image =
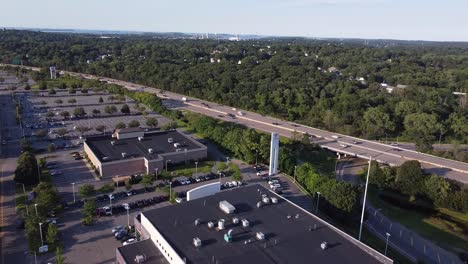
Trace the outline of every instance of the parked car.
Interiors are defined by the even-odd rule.
[[[134,190],[129,190],[126,192],[127,196],[131,196],[136,194],[136,191]]]
[[[131,209],[129,204],[128,203],[125,203],[121,205],[123,206],[125,210],[130,210]]]
[[[118,227],[114,227],[112,230],[113,235],[114,234],[124,229],[124,227],[122,226],[116,226]]]
[[[112,215],[112,209],[108,206],[104,207],[103,208],[106,216],[107,215]]]
[[[115,235],[114,235],[116,240],[121,240],[124,236],[128,235],[128,232],[124,229],[121,230],[115,233]]]
[[[124,242],[123,241],[123,246],[124,246],[137,242],[137,239],[135,238],[131,238],[129,239]]]

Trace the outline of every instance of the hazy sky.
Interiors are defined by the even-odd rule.
[[[249,0],[164,0],[14,0],[0,0],[1,13],[0,18],[0,27],[31,27],[85,29],[124,30],[166,32],[200,32],[323,37],[370,38],[425,40],[443,40],[468,41],[468,0]]]

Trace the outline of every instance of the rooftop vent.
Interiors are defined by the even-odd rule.
[[[232,220],[233,225],[234,224],[238,224],[239,223],[239,219],[236,217],[235,216]]]
[[[141,255],[136,255],[135,259],[135,263],[144,263],[146,260],[146,256],[143,254],[139,254]]]
[[[193,238],[193,243],[195,247],[200,247],[202,244],[201,239],[197,237]]]
[[[271,202],[274,204],[278,203],[278,199],[275,197],[271,197]]]
[[[179,143],[175,143],[173,144],[175,148],[178,148],[182,145]]]
[[[246,219],[242,219],[241,222],[242,222],[242,226],[245,228],[245,227],[249,227],[249,221]]]
[[[264,240],[265,238],[265,237],[264,233],[260,232],[257,232],[256,235],[257,240]]]
[[[218,222],[218,226],[217,229],[220,230],[224,230],[225,228],[225,221],[224,219],[220,219]]]
[[[114,146],[116,142],[114,141],[110,141],[111,145]]]
[[[320,247],[321,247],[322,250],[326,250],[328,247],[328,246],[327,242],[322,242]]]
[[[196,227],[197,226],[200,224],[201,220],[198,218],[197,218],[194,223]]]
[[[138,137],[138,140],[141,141],[145,138],[143,137]]]
[[[154,152],[155,151],[151,148],[149,148],[148,151],[148,153],[153,154]]]
[[[262,206],[262,201],[258,201],[256,205],[258,209],[259,208]]]
[[[211,221],[210,220],[207,224],[207,225],[209,228],[213,228],[214,227],[214,223]]]
[[[105,156],[101,159],[103,160],[104,160],[104,161],[109,159],[109,157]]]
[[[268,204],[270,203],[270,198],[266,196],[262,198],[263,203]]]
[[[124,158],[125,158],[127,154],[128,153],[122,152],[121,154],[123,159]]]

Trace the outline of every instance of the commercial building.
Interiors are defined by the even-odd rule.
[[[263,263],[354,263],[394,263],[390,259],[289,201],[258,184],[231,189],[183,203],[143,212],[134,219],[136,229],[142,241],[116,249],[117,264],[134,263],[136,258],[149,264],[164,263]]]
[[[168,164],[186,163],[193,160],[199,160],[207,158],[207,147],[193,139],[176,130],[166,131],[155,131],[145,132],[145,130],[138,128],[117,129],[112,135],[108,135],[89,137],[84,141],[84,150],[91,162],[95,167],[97,172],[103,177],[124,176],[139,173],[158,173],[166,169]]]

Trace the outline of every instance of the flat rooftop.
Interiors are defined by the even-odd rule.
[[[118,250],[123,258],[127,263],[135,263],[135,257],[138,255],[145,255],[146,259],[145,264],[170,264],[156,247],[150,239],[145,240],[130,244],[126,246],[119,247]]]
[[[111,135],[88,137],[85,141],[96,156],[101,162],[107,162],[139,157],[145,157],[149,160],[157,159],[162,154],[175,152],[179,149],[179,151],[192,150],[204,147],[199,143],[185,135],[175,130],[170,131],[153,131],[145,133],[143,140],[139,141],[138,137],[122,139],[112,138]],[[169,138],[173,138],[173,143],[168,143]],[[174,147],[174,143],[179,143],[180,147]],[[153,149],[153,153],[149,153],[148,149]],[[126,158],[122,157],[122,153],[126,153]],[[112,145],[111,141],[116,143]]]
[[[294,263],[349,263],[352,259],[352,263],[382,263],[358,246],[355,241],[339,233],[327,224],[258,184],[248,186],[227,190],[214,195],[175,205],[144,212],[143,213],[159,231],[182,258],[187,257],[187,263]],[[257,209],[257,202],[261,200],[261,194],[266,194],[270,197],[278,197],[278,204],[264,205]],[[227,215],[219,209],[219,202],[225,200],[237,208],[235,213]],[[226,229],[221,231],[207,227],[207,222],[213,221],[216,227],[219,219],[225,219]],[[231,220],[236,217],[240,220],[246,218],[250,223],[250,227],[244,229],[240,224],[234,225]],[[233,228],[233,241],[229,243],[224,241],[224,234]],[[201,238],[202,246],[196,249],[192,242],[195,237]],[[265,240],[257,241],[255,237],[257,231],[265,234]],[[322,250],[320,246],[325,240],[328,244],[328,250]],[[198,217],[201,221],[200,225],[195,226],[194,222]],[[244,244],[249,239],[250,243]]]

